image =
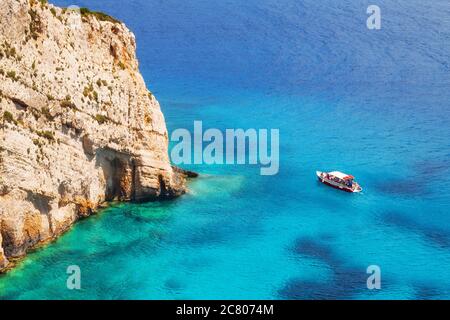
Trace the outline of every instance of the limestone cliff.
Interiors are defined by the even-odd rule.
[[[108,200],[141,201],[178,196],[185,191],[185,175],[171,167],[168,156],[168,136],[163,115],[155,98],[147,89],[139,70],[135,52],[135,36],[121,23],[106,15],[85,10],[70,10],[56,7],[43,0],[1,0],[0,5],[0,262],[0,270],[8,266],[8,262],[22,256],[31,248],[53,239],[68,229],[74,222],[95,212],[100,204]]]

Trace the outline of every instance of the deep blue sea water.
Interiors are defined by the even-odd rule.
[[[194,120],[202,120],[205,128],[280,128],[280,173],[271,177],[260,176],[258,166],[189,166],[204,175],[191,183],[189,194],[172,202],[116,205],[80,223],[56,242],[29,255],[15,270],[0,278],[0,299],[296,299],[450,299],[450,3],[446,0],[353,1],[313,0],[194,0],[131,0],[126,2],[109,0],[56,0],[59,5],[75,4],[106,12],[124,21],[136,33],[140,66],[148,86],[160,101],[170,131],[179,128],[192,129]],[[317,170],[345,170],[355,175],[364,188],[363,194],[351,195],[319,185],[314,177]],[[380,5],[382,13],[382,29],[374,32],[366,28],[366,7],[371,4]],[[377,264],[382,270],[382,290],[370,292],[366,287],[366,267]],[[79,264],[82,274],[82,291],[69,291],[66,287],[66,267]]]

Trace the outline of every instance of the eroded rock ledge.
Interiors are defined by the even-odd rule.
[[[29,249],[58,237],[80,218],[93,214],[103,202],[112,200],[129,201],[142,201],[179,196],[185,192],[185,180],[189,173],[171,167],[168,155],[168,136],[164,118],[156,99],[148,90],[139,71],[135,51],[135,38],[126,26],[109,17],[84,11],[81,16],[75,12],[56,7],[43,1],[15,0],[2,0],[0,4],[0,216],[0,270],[7,268],[10,260],[23,256]]]

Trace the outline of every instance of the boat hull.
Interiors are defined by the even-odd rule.
[[[343,191],[350,193],[354,193],[356,192],[352,190],[347,188],[336,186],[338,185],[334,185],[330,183],[325,180],[322,180],[321,178],[317,179],[322,183],[335,189]]]

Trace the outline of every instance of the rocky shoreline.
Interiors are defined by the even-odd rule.
[[[0,7],[0,226],[0,272],[7,270],[30,250],[55,239],[65,232],[78,220],[94,214],[103,203],[110,201],[149,201],[177,197],[186,192],[186,179],[197,174],[172,167],[168,155],[168,135],[163,114],[156,99],[147,88],[139,71],[134,36],[125,25],[106,15],[86,10],[74,11],[56,7],[43,1],[27,0],[2,0]]]

